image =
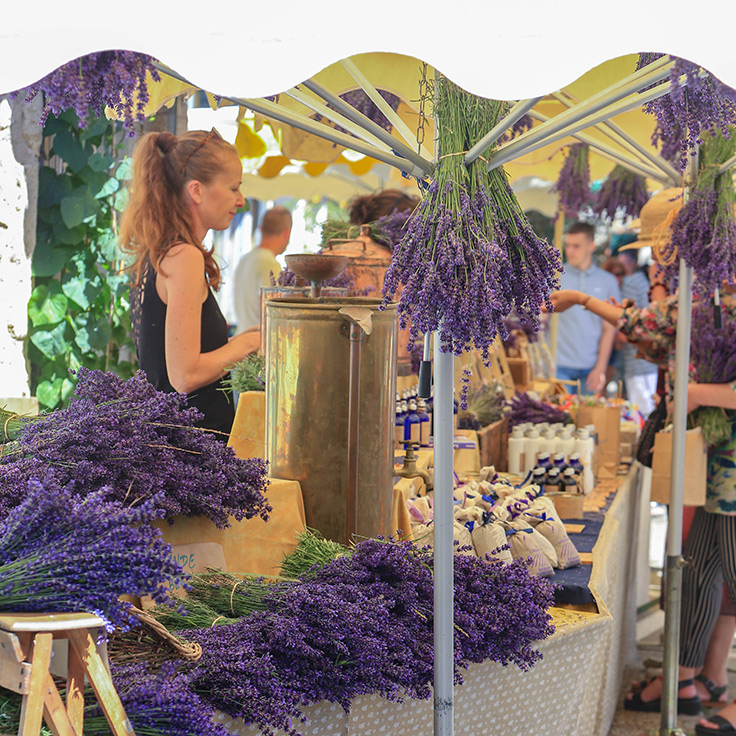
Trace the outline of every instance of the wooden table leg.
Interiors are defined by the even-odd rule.
[[[64,703],[49,672],[47,674],[44,692],[44,716],[47,725],[54,736],[81,736],[81,730],[76,730],[69,719]]]
[[[110,726],[113,736],[134,736],[134,731],[112,682],[110,675],[104,664],[93,639],[88,630],[69,630],[68,634],[69,640],[79,657],[100,705]]]
[[[33,650],[31,662],[32,667],[28,694],[23,697],[18,736],[38,736],[42,723],[44,704],[44,695],[46,688],[46,679],[49,674],[49,669],[53,638],[52,633],[37,633],[33,640]]]
[[[68,717],[73,727],[77,734],[82,734],[83,726],[84,704],[84,668],[81,660],[75,649],[70,643],[68,649],[67,693],[66,696],[66,709]]]

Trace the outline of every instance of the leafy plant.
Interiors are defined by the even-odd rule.
[[[70,109],[55,117],[49,115],[44,130],[46,161],[40,170],[37,233],[37,241],[32,260],[34,287],[28,306],[29,330],[27,353],[31,366],[31,384],[42,408],[51,409],[65,404],[74,389],[74,378],[69,372],[81,366],[115,372],[127,379],[135,371],[128,302],[128,277],[124,270],[123,255],[117,245],[117,218],[125,203],[123,181],[129,177],[129,160],[120,153],[125,132],[116,124],[103,118],[90,117],[86,128],[80,129],[76,113]]]

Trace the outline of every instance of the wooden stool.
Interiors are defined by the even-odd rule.
[[[86,613],[55,614],[13,613],[0,615],[0,686],[23,695],[18,736],[39,736],[43,718],[55,736],[81,736],[83,727],[85,675],[89,681],[114,736],[134,736],[134,732],[113,684],[108,670],[95,644],[94,631],[105,624],[100,617]],[[66,703],[63,702],[49,671],[53,639],[69,639],[69,648]]]

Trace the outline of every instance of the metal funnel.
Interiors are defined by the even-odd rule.
[[[301,254],[287,255],[285,258],[288,268],[297,276],[311,283],[310,297],[315,298],[320,296],[322,284],[326,281],[334,278],[344,271],[348,264],[349,260],[348,256],[327,254]]]

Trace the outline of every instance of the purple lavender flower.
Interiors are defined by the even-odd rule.
[[[34,480],[28,481],[24,501],[0,523],[0,609],[8,611],[61,612],[89,611],[103,617],[111,628],[115,626],[125,629],[139,622],[128,612],[129,604],[119,599],[123,595],[150,595],[158,604],[169,601],[169,589],[184,584],[187,578],[171,554],[171,546],[162,542],[160,532],[147,523],[162,515],[155,498],[149,499],[136,508],[127,508],[118,502],[109,502],[106,488],[80,499],[70,487],[62,486],[48,478],[44,483]]]
[[[569,146],[564,163],[560,170],[557,181],[553,188],[558,194],[559,203],[570,216],[575,216],[586,209],[592,202],[592,194],[590,188],[589,150],[588,145],[584,143],[575,143]]]
[[[736,124],[736,91],[693,63],[678,57],[671,57],[675,62],[668,82],[659,82],[670,85],[670,92],[646,104],[643,108],[645,112],[655,115],[658,123],[652,138],[652,143],[663,142],[662,156],[669,159],[672,151],[672,143],[679,135],[680,167],[683,171],[686,167],[688,150],[695,151],[697,144],[701,143],[705,132],[715,133],[719,131],[724,135],[728,135],[728,127]],[[636,69],[643,68],[662,57],[662,53],[640,53]],[[678,80],[684,73],[687,82],[681,86]],[[663,147],[667,140],[668,150]]]
[[[66,109],[73,108],[78,116],[80,129],[88,125],[90,110],[98,117],[102,116],[106,107],[112,107],[123,120],[123,124],[130,136],[135,135],[134,124],[144,118],[144,111],[149,99],[147,84],[148,73],[155,82],[160,81],[160,76],[154,65],[154,59],[148,55],[131,51],[115,50],[89,54],[70,61],[24,90],[28,102],[41,92],[45,95],[40,124],[44,126],[49,113],[58,115]]]
[[[229,515],[239,519],[260,516],[267,520],[270,509],[263,494],[267,483],[265,462],[260,459],[241,460],[211,433],[193,426],[201,414],[195,409],[186,407],[186,398],[180,394],[158,392],[141,373],[125,382],[114,374],[80,368],[75,394],[68,408],[45,415],[25,425],[18,440],[8,447],[0,460],[0,517],[24,500],[29,478],[52,478],[63,487],[72,484],[75,495],[84,496],[104,488],[110,499],[133,506],[154,498],[169,520],[178,515],[206,516],[221,528],[229,526]]]

